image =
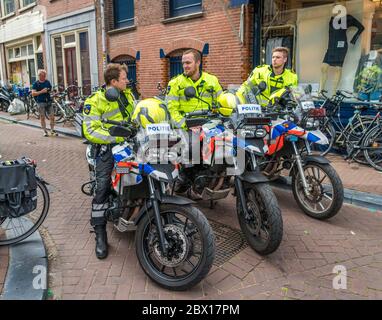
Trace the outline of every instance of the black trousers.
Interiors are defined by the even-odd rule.
[[[91,224],[92,226],[101,225],[105,225],[107,222],[105,215],[105,213],[109,206],[108,199],[111,189],[111,174],[113,169],[114,163],[114,159],[110,148],[103,154],[96,157],[96,161],[95,170],[95,177],[96,181],[95,194],[92,201]]]

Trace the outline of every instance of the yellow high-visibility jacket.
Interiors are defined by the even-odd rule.
[[[128,101],[128,104],[125,109],[127,117],[124,118],[119,108],[118,102],[109,102],[105,96],[105,90],[101,89],[85,100],[83,114],[84,117],[82,126],[85,138],[92,143],[97,144],[111,144],[123,142],[123,137],[115,137],[111,136],[107,129],[113,126],[113,125],[101,123],[102,118],[115,121],[128,121],[128,115],[132,116],[134,107],[133,96],[130,89],[126,89],[123,93],[126,97]]]

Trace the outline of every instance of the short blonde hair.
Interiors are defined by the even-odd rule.
[[[41,73],[45,73],[43,74],[47,75],[47,71],[44,69],[39,69],[37,73],[38,77]]]
[[[275,52],[282,52],[286,58],[289,56],[289,52],[290,52],[289,48],[283,47],[277,47],[272,50],[272,55]]]

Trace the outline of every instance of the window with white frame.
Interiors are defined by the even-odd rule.
[[[20,8],[23,8],[31,5],[36,3],[36,0],[20,0]]]
[[[8,56],[9,62],[11,62],[28,59],[32,59],[34,56],[34,52],[33,43],[27,43],[27,44],[14,47],[8,49]]]
[[[82,88],[84,92],[91,92],[91,76],[90,53],[90,48],[89,33],[87,29],[81,29],[79,30],[71,31],[67,33],[52,35],[51,41],[52,45],[53,66],[54,64],[53,75],[55,84],[63,87],[67,87],[74,84]]]
[[[2,14],[3,17],[8,15],[14,12],[15,12],[15,0],[1,0],[1,4]]]

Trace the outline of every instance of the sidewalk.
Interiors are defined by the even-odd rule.
[[[0,120],[3,120],[21,124],[24,125],[31,126],[29,127],[41,128],[40,120],[36,119],[34,115],[31,114],[29,119],[27,121],[27,116],[26,114],[14,115],[10,115],[9,113],[5,112],[0,112]],[[55,130],[60,134],[64,134],[69,136],[80,137],[79,133],[76,130],[73,124],[69,122],[65,123],[56,123],[55,126]],[[46,123],[48,131],[50,128],[50,123],[48,119],[46,119]]]
[[[341,178],[345,188],[380,195],[382,195],[382,173],[367,165],[362,165],[354,162],[350,164],[346,161],[339,155],[331,154],[326,157],[332,162],[332,166],[336,169]]]

